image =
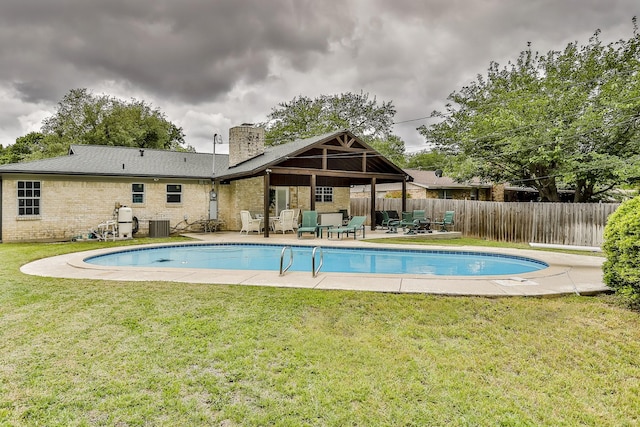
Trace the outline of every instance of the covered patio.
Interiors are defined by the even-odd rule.
[[[263,196],[262,216],[266,225],[271,223],[272,189],[277,186],[306,187],[310,188],[308,204],[311,210],[316,210],[317,192],[318,187],[344,188],[348,189],[357,185],[368,185],[371,189],[371,199],[375,201],[376,185],[382,183],[401,182],[403,191],[402,208],[406,209],[406,182],[413,180],[404,171],[350,132],[346,130],[275,146],[268,147],[258,154],[231,167],[227,166],[220,174],[213,177],[214,189],[238,180],[262,177]],[[369,214],[371,230],[375,230],[375,215],[376,207],[373,203]],[[270,236],[270,227],[265,225],[263,233],[265,238]]]

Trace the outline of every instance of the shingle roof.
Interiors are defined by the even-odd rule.
[[[405,169],[405,172],[414,178],[413,184],[427,188],[459,188],[482,187],[489,188],[493,185],[491,183],[481,182],[479,179],[475,178],[469,181],[463,183],[457,182],[452,178],[445,176],[438,176],[435,171],[431,171],[412,169]]]
[[[204,178],[211,178],[213,163],[213,155],[209,153],[200,153],[147,149],[142,150],[137,148],[125,147],[81,145],[72,145],[70,150],[69,155],[28,162],[0,165],[0,173],[23,173],[46,174],[125,176],[134,176]],[[216,167],[225,168],[228,162],[228,155],[222,154],[216,154]]]
[[[211,178],[213,171],[213,154],[146,149],[141,156],[141,149],[129,147],[99,146],[91,145],[72,145],[69,155],[28,162],[0,165],[0,173],[18,173],[90,175],[125,176],[141,176]],[[326,134],[281,145],[265,147],[264,153],[230,168],[228,164],[229,156],[225,154],[216,154],[215,175],[220,178],[229,175],[247,174],[266,167],[295,154],[309,146],[338,135],[341,131]]]
[[[0,165],[0,173],[20,173],[43,174],[76,175],[160,177],[209,179],[214,175],[213,154],[149,149],[144,149],[142,156],[140,148],[105,146],[81,145],[72,145],[69,155],[28,162]],[[266,169],[301,153],[313,146],[332,139],[348,131],[344,130],[325,134],[280,145],[265,147],[264,153],[229,168],[229,156],[225,154],[216,154],[215,177],[219,179],[233,179],[257,174]]]
[[[219,172],[216,164],[216,177],[224,177],[224,175],[234,175],[249,174],[273,165],[289,157],[295,156],[298,152],[303,151],[310,146],[333,138],[345,132],[346,131],[339,131],[299,140],[280,145],[265,147],[264,153],[260,155],[229,168],[227,158],[227,166],[224,168],[220,168]]]

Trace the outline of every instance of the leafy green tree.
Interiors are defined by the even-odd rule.
[[[83,144],[125,146],[144,148],[183,150],[194,151],[191,146],[184,147],[184,135],[182,129],[167,120],[163,113],[144,102],[133,99],[127,102],[105,95],[96,96],[85,89],[72,89],[61,100],[54,115],[45,119],[41,128],[41,133],[30,134],[17,139],[15,151],[24,149],[22,160],[27,160],[52,157],[66,154],[71,144]],[[24,144],[31,147],[29,152],[25,151]],[[37,144],[30,140],[38,135]]]
[[[314,99],[304,96],[298,96],[288,102],[280,103],[268,116],[268,120],[265,124],[267,145],[277,145],[330,132],[347,129],[368,143],[375,140],[384,141],[388,139],[391,134],[391,129],[396,111],[392,102],[383,102],[380,106],[375,97],[370,100],[368,94],[362,92],[358,94],[350,93],[344,93],[337,95],[323,95]]]
[[[381,154],[396,165],[403,168],[406,164],[405,143],[401,138],[395,135],[390,135],[385,138],[376,138],[370,141],[369,142],[372,147]]]
[[[406,167],[410,169],[427,170],[444,170],[447,164],[447,155],[441,152],[430,150],[425,150],[408,155],[407,158]]]
[[[562,51],[551,51],[544,56],[532,51],[530,47],[521,53],[517,61],[502,68],[495,62],[491,63],[486,77],[478,76],[477,80],[450,95],[445,112],[433,112],[433,116],[443,119],[437,124],[419,127],[420,133],[439,150],[454,157],[455,162],[449,172],[458,179],[468,179],[474,176],[497,182],[521,183],[535,187],[544,201],[558,201],[558,184],[564,183],[575,189],[575,202],[584,202],[620,183],[631,180],[638,169],[629,167],[629,159],[637,159],[640,154],[638,131],[640,100],[638,81],[640,75],[639,46],[640,39],[634,19],[634,35],[630,40],[602,45],[597,31],[585,47],[572,42]]]
[[[32,132],[21,137],[17,138],[15,143],[0,151],[0,164],[11,163],[17,163],[32,158],[36,154],[42,151],[44,136],[41,132]]]

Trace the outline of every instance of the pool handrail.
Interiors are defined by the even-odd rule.
[[[286,271],[292,266],[293,262],[293,252],[291,246],[284,246],[281,252],[280,261],[279,276],[283,276]],[[283,262],[285,251],[288,249],[290,253],[290,257],[288,265],[283,269]]]
[[[315,278],[320,270],[323,264],[323,251],[321,247],[315,247],[313,248],[312,253],[312,277]],[[320,262],[317,269],[315,268],[316,262],[316,252],[319,248],[320,252]]]

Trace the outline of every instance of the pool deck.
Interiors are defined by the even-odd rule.
[[[109,267],[92,265],[82,262],[85,257],[118,250],[113,247],[52,257],[28,263],[21,268],[22,273],[41,276],[80,279],[95,279],[119,281],[165,281],[201,284],[220,284],[301,288],[324,290],[341,290],[493,297],[524,296],[592,295],[611,291],[603,282],[601,269],[604,258],[590,255],[576,255],[541,251],[494,248],[437,246],[429,245],[428,249],[434,249],[508,254],[533,258],[547,263],[549,267],[539,271],[515,275],[470,277],[466,276],[429,276],[413,274],[393,274],[327,273],[322,271],[314,278],[310,272],[287,272],[282,276],[276,271],[214,270],[165,268]],[[254,234],[246,235],[235,232],[187,234],[192,238],[213,243],[253,243],[295,245],[351,247],[388,247],[414,249],[427,249],[422,245],[398,245],[368,242],[364,240],[350,238],[336,239],[305,237],[299,239],[294,235],[271,234],[269,238]],[[381,230],[366,233],[366,238],[397,237],[403,234],[389,234]],[[455,232],[421,235],[426,239],[436,239],[440,237],[451,237]]]

